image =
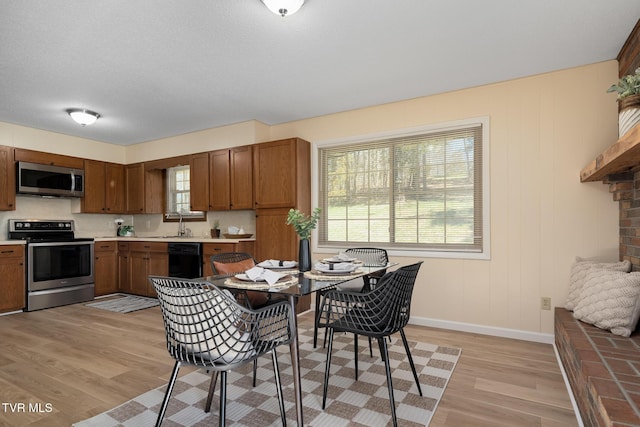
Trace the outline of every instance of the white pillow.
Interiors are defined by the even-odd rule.
[[[580,295],[584,282],[587,273],[590,268],[598,268],[625,272],[627,273],[631,271],[631,263],[627,260],[619,262],[599,262],[591,261],[576,257],[576,261],[571,268],[570,281],[567,300],[565,306],[566,310],[574,310]]]
[[[610,330],[613,334],[628,337],[634,331],[640,316],[640,272],[627,273],[619,271],[614,271],[601,268],[592,268],[587,271],[582,290],[573,314],[575,318],[603,329]]]

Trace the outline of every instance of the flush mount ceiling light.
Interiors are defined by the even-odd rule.
[[[77,108],[67,109],[66,111],[71,117],[74,121],[83,126],[90,125],[94,123],[100,116],[100,114],[90,110]]]
[[[276,14],[280,15],[283,17],[291,15],[297,12],[301,7],[304,3],[305,0],[261,0],[269,10]]]

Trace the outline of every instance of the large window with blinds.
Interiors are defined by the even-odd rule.
[[[322,216],[318,229],[318,247],[379,246],[393,250],[442,252],[485,253],[487,240],[485,194],[488,190],[484,173],[485,145],[487,120],[477,121],[383,138],[322,146],[318,147],[318,160],[319,182],[318,193]]]

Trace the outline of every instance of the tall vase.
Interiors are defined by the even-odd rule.
[[[299,271],[303,272],[311,270],[311,264],[310,241],[307,239],[302,239],[299,243],[299,256],[298,263]]]

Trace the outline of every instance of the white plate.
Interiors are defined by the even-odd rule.
[[[346,270],[338,270],[320,269],[316,268],[317,271],[324,274],[335,275],[341,275],[350,274],[357,270],[358,266],[354,266],[352,269]]]
[[[258,266],[266,269],[275,270],[280,270],[280,269],[284,270],[288,270],[297,268],[297,262],[293,262],[295,263],[293,265],[283,266],[271,266],[263,265],[263,263],[256,264],[258,265]],[[286,262],[291,264],[291,261]]]
[[[330,263],[337,263],[344,262],[348,263],[349,262],[353,262],[357,260],[357,258],[349,258],[343,259],[336,257],[332,257],[330,258],[326,258],[322,260],[323,262]]]
[[[238,279],[243,281],[254,282],[258,283],[259,282],[266,282],[266,280],[259,278],[255,280],[250,279],[246,274],[242,273],[240,274],[236,274],[234,277]]]

